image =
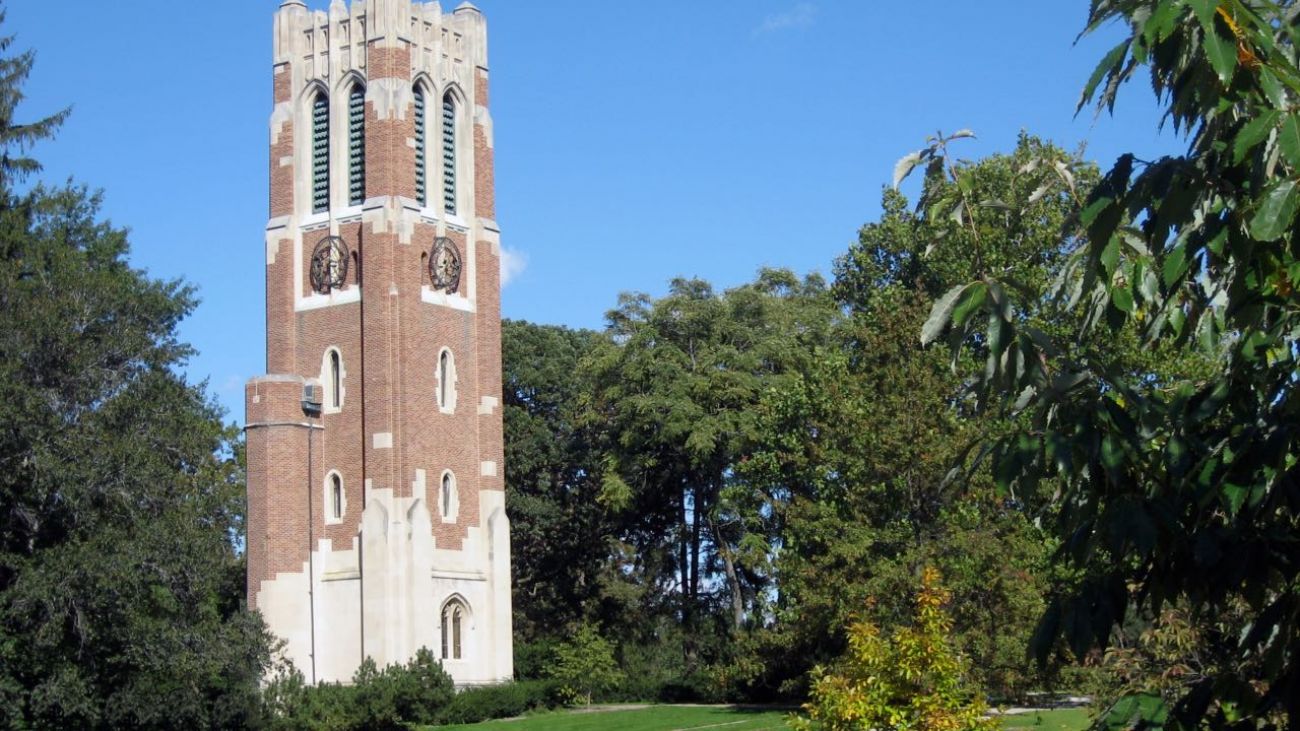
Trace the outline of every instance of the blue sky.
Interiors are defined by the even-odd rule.
[[[1010,149],[1022,128],[1072,148],[1086,142],[1088,155],[1106,165],[1124,150],[1152,156],[1180,147],[1170,134],[1159,135],[1156,104],[1141,84],[1123,96],[1116,117],[1074,116],[1075,101],[1094,64],[1120,36],[1116,27],[1073,45],[1086,16],[1087,0],[937,0],[903,3],[862,0],[774,0],[634,3],[623,0],[479,0],[488,19],[497,159],[498,217],[514,265],[502,296],[505,317],[597,328],[621,291],[663,292],[672,276],[700,276],[723,288],[746,282],[763,265],[829,273],[830,264],[879,213],[879,197],[896,161],[936,130],[973,129],[980,137],[962,149],[969,158]],[[200,351],[188,368],[228,408],[231,420],[242,420],[242,383],[264,370],[262,232],[266,221],[268,116],[271,110],[271,21],[279,0],[209,2],[8,0],[6,31],[39,54],[23,111],[28,118],[72,105],[73,115],[57,140],[36,150],[50,182],[70,177],[104,191],[106,216],[132,229],[133,263],[159,277],[184,279],[198,287],[202,303],[181,332]]]

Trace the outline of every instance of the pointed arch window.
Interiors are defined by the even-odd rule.
[[[445,213],[452,215],[457,214],[457,150],[456,105],[455,100],[451,93],[447,91],[442,100],[442,114],[443,196]]]
[[[439,505],[442,521],[448,523],[456,521],[458,512],[458,494],[455,477],[449,470],[442,475]]]
[[[449,400],[450,376],[450,352],[445,350],[440,354],[439,365],[439,395],[438,399],[440,407],[447,408]]]
[[[341,375],[342,369],[340,356],[338,350],[331,350],[329,355],[330,363],[330,403],[331,407],[337,409],[341,407]]]
[[[352,87],[349,96],[349,205],[361,205],[365,199],[365,92],[358,83]]]
[[[439,354],[435,376],[436,384],[436,400],[438,408],[441,413],[451,414],[455,412],[457,399],[457,392],[456,388],[457,378],[456,364],[453,355],[449,349],[443,347]]]
[[[331,516],[336,520],[340,520],[343,516],[343,490],[341,478],[338,474],[331,475],[330,496],[331,500],[330,504]]]
[[[312,210],[317,213],[329,210],[330,193],[329,188],[330,169],[329,136],[329,104],[325,94],[318,92],[312,99]]]
[[[345,392],[343,384],[346,375],[345,366],[340,349],[336,346],[330,346],[322,356],[321,366],[320,383],[323,389],[323,405],[326,413],[337,413],[341,410]]]
[[[326,525],[337,525],[341,523],[346,513],[346,496],[342,478],[338,470],[330,470],[327,474],[323,486],[323,498],[322,507],[324,514],[324,521]]]
[[[414,99],[415,149],[415,161],[416,193],[417,201],[421,207],[427,206],[426,163],[426,105],[424,92],[422,87],[418,85],[414,88]]]
[[[445,603],[441,618],[441,640],[442,660],[463,660],[465,626],[468,620],[468,613],[463,603],[457,599],[453,599]]]

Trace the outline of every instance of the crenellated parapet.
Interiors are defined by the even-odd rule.
[[[344,161],[349,153],[349,141],[344,133],[357,93],[363,94],[367,118],[380,125],[397,122],[391,131],[379,137],[395,144],[386,148],[368,134],[367,143],[375,142],[371,155],[389,157],[378,167],[402,178],[417,156],[428,154],[430,165],[440,164],[431,145],[417,153],[412,115],[416,109],[415,87],[423,89],[427,129],[441,123],[443,95],[451,94],[456,102],[456,123],[463,126],[463,139],[457,141],[458,175],[468,180],[491,181],[491,171],[473,168],[490,162],[490,153],[478,148],[492,146],[492,123],[487,104],[488,69],[486,22],[481,12],[468,2],[445,14],[440,3],[395,0],[333,0],[327,10],[310,10],[302,0],[284,0],[274,17],[273,70],[273,109],[270,120],[272,196],[270,218],[296,215],[300,220],[316,211],[308,171],[319,124],[313,105],[318,98],[328,99],[330,159]],[[366,186],[413,198],[417,197],[414,180],[376,180]],[[483,217],[493,218],[491,191],[480,185],[467,192],[462,207],[481,203]],[[335,208],[347,202],[346,182],[331,180],[329,198]]]
[[[456,83],[465,89],[472,88],[476,70],[488,69],[485,18],[471,3],[465,3],[450,13],[443,13],[439,2],[418,3],[407,0],[354,0],[350,7],[342,0],[334,0],[327,10],[309,10],[301,0],[285,0],[276,14],[274,28],[274,64],[294,67],[293,92],[300,92],[311,82],[320,82],[333,89],[352,72],[366,78],[369,57],[379,49],[402,49],[410,52],[409,79],[425,74],[437,84]]]

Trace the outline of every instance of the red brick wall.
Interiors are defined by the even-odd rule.
[[[380,120],[373,104],[368,103],[366,125],[366,167],[367,191],[372,195],[398,195],[413,199],[416,197],[415,173],[415,149],[407,143],[414,138],[414,117],[409,104],[402,114],[392,113],[388,119]],[[371,80],[384,79],[396,79],[407,85],[412,81],[410,48],[382,48],[372,42],[368,52],[368,75]]]
[[[296,374],[297,319],[294,314],[293,281],[293,264],[296,253],[293,241],[287,238],[282,238],[271,244],[274,252],[274,261],[266,266],[266,305],[267,309],[266,326],[267,368],[269,374]]]
[[[497,477],[484,477],[484,489],[504,490],[504,457],[502,412],[500,402],[502,397],[500,300],[499,296],[500,266],[499,256],[488,242],[478,242],[477,269],[479,292],[477,304],[478,338],[477,345],[479,366],[478,375],[480,395],[496,398],[498,406],[490,413],[478,417],[481,459],[497,463]]]
[[[460,294],[467,295],[472,278],[477,289],[473,312],[423,302],[422,289],[428,285],[427,260],[439,228],[422,221],[405,244],[398,233],[355,222],[337,229],[358,260],[351,262],[347,287],[361,287],[361,301],[295,312],[295,296],[311,296],[309,256],[328,228],[303,234],[300,248],[289,240],[281,242],[267,271],[267,347],[269,372],[318,379],[326,348],[337,347],[343,358],[345,395],[340,414],[325,413],[316,421],[325,428],[312,432],[311,465],[307,465],[307,429],[291,427],[251,428],[248,433],[249,533],[249,591],[253,602],[261,581],[284,571],[300,571],[307,558],[308,535],[332,540],[335,549],[349,550],[360,526],[366,480],[399,496],[410,496],[416,469],[425,471],[427,503],[438,548],[460,549],[470,528],[480,526],[479,490],[504,488],[501,406],[486,416],[477,413],[483,396],[501,397],[499,258],[489,243],[470,244],[466,234],[451,229],[444,232],[460,249],[465,266]],[[366,197],[393,196],[415,199],[414,116],[410,107],[381,121],[372,102],[366,105]],[[248,385],[248,424],[279,414],[286,420],[303,421],[298,382],[260,381]],[[294,166],[279,167],[280,159],[294,154],[293,125],[286,125],[271,151],[271,216],[293,213]],[[486,128],[473,125],[475,216],[494,218],[493,156]],[[369,79],[395,79],[411,83],[411,55],[409,49],[368,48]],[[458,381],[455,413],[440,413],[436,395],[439,352],[445,347],[453,353]],[[347,510],[341,525],[326,525],[326,474],[335,469],[343,477]],[[457,480],[459,511],[455,524],[442,523],[439,499],[442,473],[450,468]],[[479,107],[488,105],[488,73],[477,69],[471,96]],[[274,77],[275,101],[290,101],[292,75],[288,68]],[[430,203],[437,203],[437,147],[429,145]],[[374,434],[392,433],[393,448],[375,448]],[[481,477],[481,462],[496,462],[497,477]],[[294,278],[295,259],[301,258],[301,274]],[[437,115],[430,113],[430,128],[435,130]],[[313,507],[308,525],[308,493]]]
[[[303,385],[295,380],[251,381],[246,388],[248,491],[248,580],[250,606],[256,607],[256,596],[262,581],[273,578],[279,572],[300,572],[307,558],[308,532],[306,505],[306,464],[298,455],[305,454],[309,429],[296,425],[305,422],[300,405]]]
[[[317,436],[312,451],[311,479],[315,490],[313,526],[316,537],[331,539],[336,550],[349,550],[360,523],[363,501],[363,484],[361,407],[363,396],[361,373],[360,304],[356,302],[301,312],[297,316],[300,324],[299,357],[304,377],[321,378],[321,365],[328,348],[337,348],[340,352],[344,374],[341,384],[345,392],[339,413],[322,413],[317,422],[325,427]],[[325,500],[326,475],[332,470],[338,471],[342,479],[346,498],[343,521],[336,525],[326,525],[326,516],[330,506]],[[298,454],[296,462],[305,463],[306,453]]]
[[[398,402],[402,475],[414,475],[416,469],[426,470],[426,495],[438,548],[458,549],[469,527],[479,525],[478,498],[480,463],[476,417],[479,389],[477,381],[476,322],[472,313],[422,302],[421,288],[428,283],[427,259],[438,233],[434,225],[419,224],[409,246],[399,247],[398,289],[401,294],[398,304],[404,315],[399,358],[399,392],[406,396]],[[437,375],[440,353],[444,347],[451,351],[456,372],[456,409],[451,415],[440,412],[437,400]],[[445,524],[441,522],[440,495],[442,472],[449,469],[455,474],[459,505],[456,524]],[[470,260],[465,234],[452,230],[446,235],[461,251],[463,262]],[[462,275],[460,293],[465,294],[472,274],[468,269]]]

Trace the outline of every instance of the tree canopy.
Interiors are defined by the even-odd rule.
[[[1276,722],[1279,714],[1300,718],[1300,596],[1297,592],[1296,534],[1300,527],[1296,382],[1300,312],[1296,299],[1300,158],[1300,68],[1296,64],[1297,4],[1259,0],[1093,0],[1087,33],[1115,20],[1128,28],[1127,37],[1101,60],[1080,101],[1113,109],[1120,87],[1145,68],[1171,125],[1188,141],[1185,153],[1150,161],[1124,154],[1086,194],[1082,209],[1061,231],[1069,259],[1051,294],[1053,305],[1074,316],[1073,326],[1062,332],[1037,331],[1024,314],[1040,306],[1000,271],[985,268],[941,297],[921,335],[928,342],[947,331],[956,345],[975,337],[985,344],[986,367],[975,387],[989,409],[1018,416],[1021,427],[991,447],[1001,486],[1024,491],[1045,480],[1055,482],[1061,555],[1082,578],[1053,599],[1038,632],[1037,652],[1046,654],[1061,635],[1079,652],[1107,644],[1117,626],[1138,610],[1157,614],[1173,602],[1214,623],[1238,615],[1236,626],[1218,626],[1225,654],[1185,685],[1169,721],[1183,726]],[[1207,368],[1183,373],[1128,367],[1112,350],[1079,346],[1128,332],[1151,352],[1196,352]],[[927,200],[923,214],[970,221],[970,212]],[[920,154],[942,166],[947,150],[936,144]]]
[[[129,266],[126,233],[99,219],[99,197],[76,185],[17,190],[16,181],[40,168],[24,154],[34,142],[51,137],[63,114],[24,125],[13,120],[33,58],[31,53],[0,59],[0,724],[8,728],[224,728],[250,724],[258,715],[258,681],[269,660],[270,640],[258,618],[242,610],[243,568],[233,543],[242,526],[243,481],[237,433],[227,429],[201,388],[177,375],[190,349],[176,338],[176,325],[197,303],[189,286],[155,279]]]

